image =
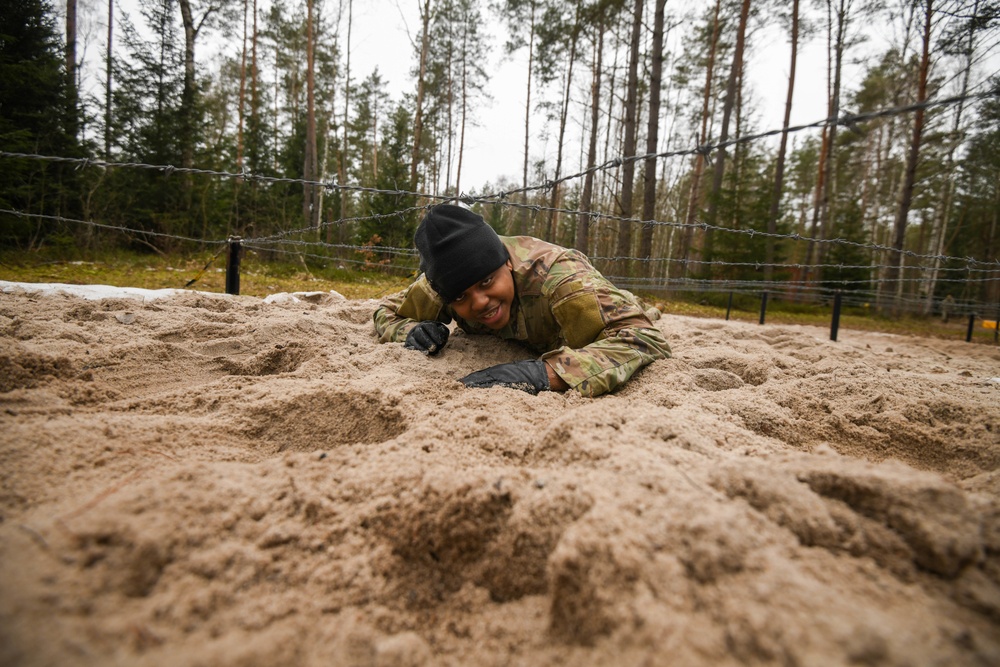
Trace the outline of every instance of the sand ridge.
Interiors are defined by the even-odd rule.
[[[370,319],[375,303],[320,293],[253,298],[185,292],[162,294],[37,292],[7,283],[0,298],[0,661],[14,665],[678,665],[977,665],[1000,664],[1000,355],[994,346],[843,330],[835,344],[822,329],[665,317],[658,321],[675,354],[648,367],[613,395],[591,400],[568,394],[466,389],[456,380],[471,370],[531,356],[518,345],[456,333],[438,358],[376,342]]]

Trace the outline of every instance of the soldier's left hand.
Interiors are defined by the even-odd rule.
[[[461,382],[471,388],[507,387],[525,391],[534,395],[541,391],[550,390],[550,384],[545,362],[538,360],[526,360],[516,362],[501,364],[474,372],[462,378]]]

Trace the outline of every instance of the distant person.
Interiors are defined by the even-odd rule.
[[[432,207],[418,226],[415,236],[422,273],[407,289],[384,300],[374,314],[375,329],[382,342],[403,342],[405,347],[433,356],[439,353],[448,341],[452,319],[467,334],[487,334],[523,343],[540,357],[495,366],[466,375],[461,381],[470,388],[509,387],[529,392],[574,390],[585,396],[597,396],[611,391],[629,379],[639,368],[671,354],[667,343],[633,294],[617,288],[595,269],[584,254],[527,236],[500,237],[481,217],[462,205],[443,204]]]

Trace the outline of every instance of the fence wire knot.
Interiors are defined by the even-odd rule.
[[[841,114],[837,121],[837,124],[847,127],[849,130],[858,135],[864,135],[863,130],[858,126],[859,118],[857,115],[845,112]]]

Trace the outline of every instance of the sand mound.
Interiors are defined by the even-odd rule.
[[[0,659],[6,665],[786,665],[1000,665],[1000,351],[990,346],[844,331],[836,344],[819,328],[738,324],[670,316],[657,321],[676,354],[643,370],[616,394],[593,400],[567,394],[465,389],[456,379],[477,368],[531,356],[518,346],[457,333],[438,359],[376,342],[369,319],[375,303],[320,293],[256,298],[186,293],[28,291],[7,283],[0,304]]]

